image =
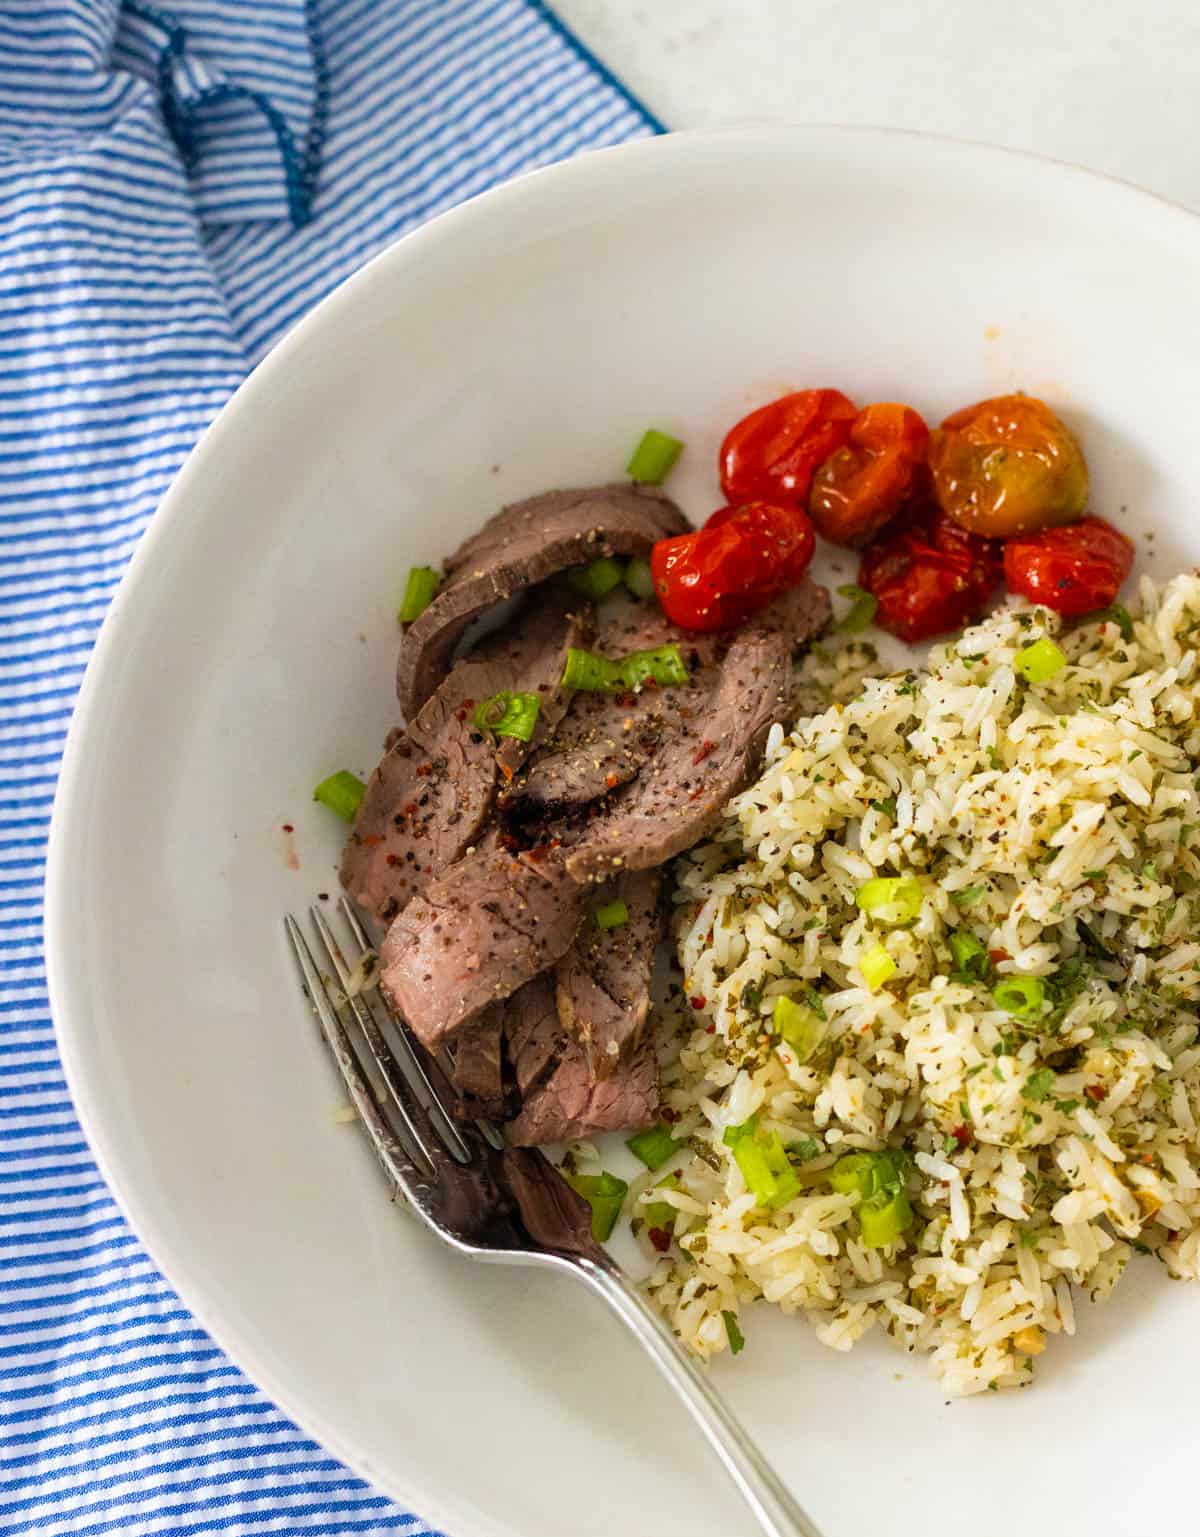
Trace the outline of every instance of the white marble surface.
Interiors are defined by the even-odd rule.
[[[561,16],[671,128],[771,119],[878,124],[939,132],[1049,154],[1120,176],[1200,210],[1200,0],[816,0],[554,0]]]

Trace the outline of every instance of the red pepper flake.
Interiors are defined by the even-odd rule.
[[[619,776],[614,772],[610,772],[606,775],[605,782],[607,788],[612,789],[616,788],[620,784]]]
[[[1000,949],[992,949],[988,952],[990,961],[994,964],[1011,960],[1011,956],[1006,950]]]
[[[403,809],[402,815],[406,817],[416,817],[419,808],[417,802],[413,801],[407,804]]]
[[[626,693],[618,696],[617,700],[618,706],[625,709],[633,708],[637,702],[635,693]]]
[[[706,759],[715,749],[717,744],[711,740],[705,739],[702,743],[699,749],[693,758],[692,763],[694,767]]]
[[[417,766],[416,771],[417,775],[423,777],[430,775],[432,772],[432,763],[427,762]]]
[[[389,867],[393,867],[398,866],[401,862],[400,858],[396,855],[390,852],[386,857],[386,862]]]
[[[692,1008],[697,1011],[702,1010],[706,1007],[707,1001],[703,995],[694,995],[689,1000]]]
[[[462,707],[465,710],[469,710],[473,709],[476,703],[476,699],[468,697],[463,700]]]
[[[282,829],[285,833],[290,834],[294,832],[294,828],[293,824],[287,823],[282,824]]]
[[[964,1149],[970,1145],[973,1139],[973,1134],[970,1128],[964,1124],[952,1128],[951,1134],[960,1147]]]
[[[507,783],[511,783],[514,777],[514,771],[508,764],[501,760],[498,765]]]
[[[711,1035],[715,1034],[715,1023],[710,1023],[705,1029],[705,1033]]]
[[[1085,1086],[1084,1093],[1095,1102],[1102,1102],[1106,1097],[1107,1091],[1103,1086],[1096,1084],[1090,1084]]]
[[[465,721],[467,717],[467,711],[465,706],[461,706],[454,712],[456,718],[460,723]]]
[[[648,1238],[659,1253],[665,1253],[669,1250],[672,1239],[670,1233],[663,1229],[657,1228],[650,1228],[647,1233]]]
[[[369,834],[367,835],[362,835],[360,841],[363,846],[370,847],[379,846],[384,840],[382,835]]]

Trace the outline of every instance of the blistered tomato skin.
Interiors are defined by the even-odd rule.
[[[943,511],[969,531],[985,536],[1005,538],[1075,521],[1082,516],[1088,502],[1089,480],[1086,462],[1080,445],[1060,418],[1042,401],[1021,394],[988,399],[950,415],[932,435],[930,461],[936,498]]]
[[[722,444],[719,457],[720,485],[728,503],[736,505],[758,500],[805,510],[814,471],[832,454],[847,443],[856,413],[853,403],[838,390],[823,389],[794,392],[753,411],[730,429]]]
[[[1071,618],[1112,605],[1131,570],[1136,552],[1131,541],[1112,525],[1097,517],[1088,517],[1067,527],[1049,529],[1030,536],[1009,541],[1004,548],[1005,579],[1009,590]]]
[[[878,599],[877,624],[911,644],[960,628],[981,613],[1000,580],[1003,563],[999,544],[970,534],[931,507],[908,515],[899,529],[886,533],[863,551],[858,583]]]
[[[737,627],[765,607],[779,592],[797,585],[803,578],[815,550],[815,537],[810,520],[802,512],[761,502],[720,509],[701,530],[656,543],[651,554],[651,571],[656,593],[668,618],[684,630],[707,631]]]
[[[867,406],[853,420],[847,444],[833,453],[815,472],[809,498],[809,512],[819,533],[831,542],[853,548],[862,546],[899,515],[918,487],[928,457],[929,431],[919,413],[902,404],[880,403]]]

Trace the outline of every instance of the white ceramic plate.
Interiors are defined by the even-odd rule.
[[[407,566],[437,559],[505,499],[619,474],[630,444],[650,422],[688,440],[673,489],[694,515],[716,506],[715,444],[742,410],[789,386],[837,385],[859,399],[909,399],[929,415],[1017,387],[1050,397],[1084,437],[1099,511],[1155,534],[1152,564],[1165,572],[1200,553],[1195,490],[1200,481],[1200,222],[1137,191],[1055,164],[923,137],[811,127],[675,137],[602,153],[501,188],[404,239],[325,302],[258,368],[195,451],[144,540],[103,630],[73,729],[54,822],[47,924],[53,1003],[72,1091],[103,1170],[155,1260],[220,1343],[300,1424],[382,1488],[458,1537],[727,1537],[750,1526],[675,1405],[619,1331],[584,1295],[554,1279],[461,1263],[389,1204],[363,1139],[331,1118],[341,1093],[296,990],[279,916],[333,885],[339,830],[309,799],[313,782],[341,765],[367,772],[394,718],[395,607]],[[744,1356],[715,1367],[720,1383],[830,1537],[1027,1530],[1112,1537],[1194,1525],[1189,1482],[1200,1366],[1200,1298],[1147,1262],[1042,1361],[1033,1391],[948,1405],[922,1367],[870,1338],[848,1358],[817,1345],[803,1322],[750,1315]]]

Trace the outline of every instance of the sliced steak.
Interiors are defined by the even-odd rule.
[[[703,838],[720,819],[725,803],[752,778],[770,725],[787,717],[791,694],[791,658],[793,650],[828,620],[829,600],[825,590],[808,584],[784,596],[758,617],[734,633],[717,669],[717,683],[699,710],[678,725],[661,744],[650,769],[610,796],[603,808],[572,836],[565,860],[569,874],[579,881],[603,881],[623,870],[639,870],[659,865]]]
[[[612,1131],[641,1129],[657,1121],[660,1105],[657,1060],[653,1041],[646,1036],[612,1076],[598,1081],[593,1079],[582,1042],[567,1041],[552,1072],[531,1088],[517,1116],[506,1127],[509,1141],[517,1146],[531,1146]]]
[[[492,1004],[455,1035],[452,1046],[453,1066],[449,1075],[451,1083],[463,1098],[462,1113],[499,1119],[505,1113],[505,1097],[503,1063],[503,1037],[507,1003]]]
[[[656,490],[625,484],[550,492],[504,508],[444,563],[449,580],[422,615],[411,626],[403,639],[397,673],[397,691],[405,716],[412,717],[446,674],[454,649],[470,624],[490,607],[571,566],[583,564],[601,555],[645,555],[660,538],[686,531],[687,523],[672,501]]]
[[[517,1094],[522,1100],[548,1072],[556,1061],[564,1036],[557,1013],[553,971],[547,971],[525,985],[506,1002],[504,1028],[507,1053],[513,1072]]]
[[[551,853],[542,859],[512,854],[490,842],[447,868],[409,902],[389,928],[381,950],[381,982],[393,1002],[428,1049],[435,1051],[494,1002],[505,998],[560,959],[574,939],[588,895],[566,875],[560,854]]]
[[[501,811],[523,817],[583,806],[606,795],[635,777],[657,752],[663,735],[698,707],[696,689],[705,687],[704,668],[716,659],[728,643],[724,636],[688,634],[673,625],[655,602],[621,609],[610,603],[606,623],[593,641],[594,650],[616,661],[633,652],[675,643],[697,675],[692,687],[648,688],[621,694],[575,692],[559,727],[541,750],[529,756],[525,769],[500,799]]]
[[[628,908],[628,921],[614,928],[603,929],[588,915],[571,948],[554,969],[558,1018],[569,1033],[583,1045],[591,1077],[598,1080],[614,1075],[622,1060],[639,1043],[650,1008],[650,990],[657,946],[663,930],[662,870],[628,872],[596,893],[596,905],[621,900]]]
[[[569,700],[560,685],[567,647],[585,644],[590,633],[589,605],[553,594],[535,610],[517,618],[457,664],[421,708],[408,730],[399,734],[373,774],[343,854],[340,879],[351,898],[385,923],[476,840],[493,805],[498,769],[507,783],[532,749],[554,733]],[[536,693],[542,703],[531,743],[478,731],[472,717],[477,704],[504,690]]]

